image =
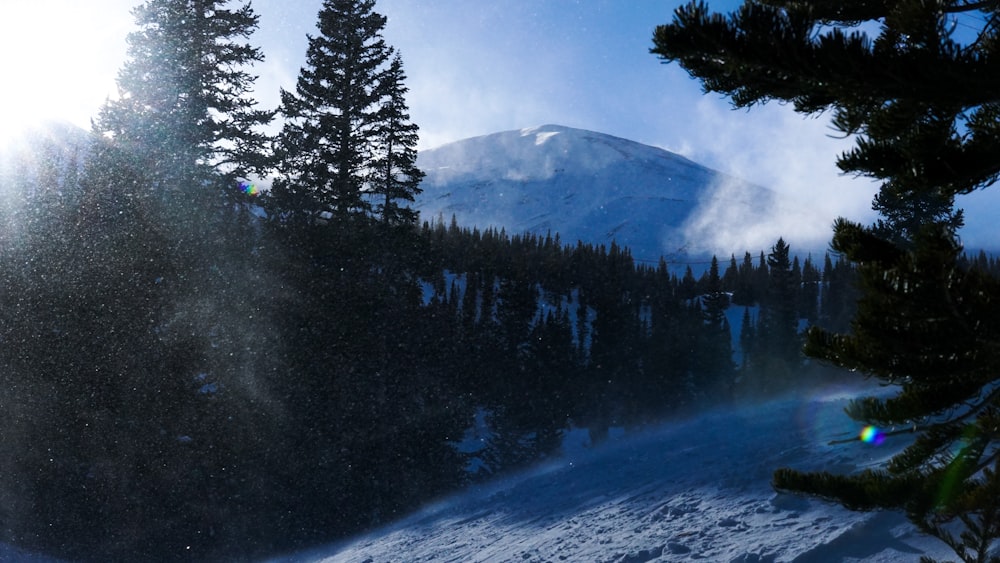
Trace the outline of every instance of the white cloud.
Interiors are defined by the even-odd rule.
[[[709,188],[705,197],[684,226],[685,240],[691,241],[690,251],[697,254],[710,253],[725,257],[735,251],[745,250],[754,253],[761,250],[767,251],[781,237],[791,244],[794,252],[816,252],[825,249],[830,237],[830,225],[832,220],[824,211],[781,196],[765,197],[752,187],[737,179],[724,176],[714,185]]]
[[[775,191],[778,195],[778,203],[770,208],[757,233],[740,235],[751,240],[771,236],[771,244],[780,235],[791,241],[799,240],[813,244],[818,240],[828,240],[833,220],[839,216],[866,222],[875,218],[869,204],[878,187],[868,179],[845,176],[835,166],[836,156],[851,146],[852,140],[836,138],[825,117],[812,118],[797,114],[788,106],[772,104],[751,109],[734,111],[721,99],[705,96],[695,104],[694,110],[686,122],[684,133],[675,136],[678,140],[665,146],[679,146],[684,155],[703,164]],[[719,209],[705,215],[706,220],[715,213],[722,223],[725,210]],[[731,191],[731,187],[719,186],[720,194]],[[719,233],[719,238],[734,237],[734,233]],[[790,212],[798,209],[810,211],[806,214]]]
[[[696,105],[685,135],[670,145],[679,146],[682,154],[696,161],[778,192],[785,206],[820,210],[821,216],[810,222],[801,222],[776,207],[767,220],[779,227],[787,240],[809,240],[825,230],[826,241],[831,233],[829,228],[834,218],[841,216],[864,223],[873,222],[877,216],[871,208],[871,202],[880,184],[868,178],[844,175],[835,167],[836,156],[853,146],[854,140],[842,138],[830,126],[827,116],[810,117],[795,113],[790,106],[773,103],[748,110],[732,111],[725,101],[705,95]],[[1000,234],[995,227],[995,218],[1000,212],[1000,189],[988,188],[957,199],[956,206],[965,209],[966,226],[960,233],[967,248],[974,249],[982,248],[1000,250]],[[722,239],[731,235],[719,234]]]

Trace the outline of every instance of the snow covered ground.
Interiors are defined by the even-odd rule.
[[[842,390],[829,390],[806,397],[788,398],[764,404],[719,410],[691,420],[665,424],[656,430],[625,437],[599,449],[572,448],[559,462],[430,505],[401,521],[367,535],[334,546],[280,558],[274,562],[544,562],[577,561],[642,563],[647,561],[776,562],[869,562],[914,561],[924,554],[939,558],[951,557],[950,551],[935,539],[921,535],[897,513],[854,513],[816,500],[775,493],[769,485],[772,471],[781,466],[848,472],[884,460],[899,444],[870,445],[859,442],[833,446],[828,442],[857,435],[861,428],[841,411],[849,394]]]
[[[702,561],[728,563],[914,562],[922,555],[948,559],[952,554],[941,542],[919,534],[899,513],[854,513],[820,501],[776,493],[769,486],[771,471],[782,466],[848,472],[882,461],[901,445],[888,442],[878,446],[855,442],[833,446],[828,442],[856,436],[861,428],[842,413],[843,405],[856,391],[828,390],[805,397],[788,398],[751,406],[717,410],[691,420],[669,423],[641,434],[620,436],[613,443],[594,449],[583,447],[581,433],[566,441],[566,455],[557,462],[436,502],[400,521],[361,537],[323,548],[273,559],[273,563],[504,562],[591,562],[626,563]],[[54,563],[52,559],[0,545],[0,561]]]

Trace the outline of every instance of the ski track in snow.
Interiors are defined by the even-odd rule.
[[[545,562],[578,561],[641,563],[652,561],[705,561],[731,563],[793,562],[798,563],[916,561],[921,554],[948,558],[951,552],[937,540],[919,534],[900,514],[888,512],[854,513],[822,501],[773,492],[769,476],[777,467],[820,468],[843,473],[887,458],[895,450],[860,443],[832,446],[828,442],[858,433],[859,426],[843,414],[844,395],[837,397],[784,400],[709,414],[625,439],[592,452],[582,453],[513,478],[479,488],[428,507],[393,525],[341,544],[277,560],[285,562]]]

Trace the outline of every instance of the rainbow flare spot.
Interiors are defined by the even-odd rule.
[[[257,187],[254,183],[247,181],[239,181],[239,189],[244,193],[250,196],[255,196],[259,194],[259,191]]]
[[[864,427],[861,431],[859,435],[860,440],[866,443],[878,445],[884,442],[886,436],[877,427],[869,425]]]

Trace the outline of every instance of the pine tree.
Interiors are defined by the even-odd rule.
[[[771,280],[771,276],[768,267],[767,259],[763,251],[760,251],[758,258],[756,267],[752,270],[752,294],[755,296],[755,300],[759,302],[767,300]]]
[[[914,233],[913,228],[930,220],[956,227],[953,197],[992,184],[1000,173],[1000,163],[995,157],[1000,144],[1000,123],[995,97],[999,44],[995,19],[1000,8],[994,1],[945,0],[932,4],[902,0],[882,2],[835,2],[820,0],[747,1],[732,15],[711,14],[705,2],[693,2],[676,10],[674,23],[656,28],[652,53],[676,62],[702,81],[705,89],[729,95],[738,108],[772,100],[790,101],[798,112],[811,114],[833,109],[833,127],[846,134],[858,134],[857,146],[840,157],[837,164],[844,172],[861,174],[883,181],[875,203],[886,227],[904,240]],[[978,14],[984,23],[977,36],[962,44],[954,32],[957,13]],[[882,23],[877,38],[858,30],[858,22]]]
[[[741,321],[740,336],[741,357],[740,368],[744,373],[748,371],[749,365],[753,358],[753,345],[755,342],[755,326],[751,317],[749,307],[745,307]]]
[[[799,281],[796,277],[796,271],[789,259],[790,247],[780,237],[766,258],[770,277],[766,296],[762,303],[760,325],[761,336],[764,340],[765,353],[772,355],[778,361],[790,367],[798,363],[800,344],[798,333],[797,297]]]
[[[960,249],[946,225],[931,224],[919,232],[910,251],[881,240],[878,226],[867,228],[841,220],[837,225],[833,246],[858,263],[862,295],[850,334],[838,335],[815,328],[809,331],[806,346],[808,355],[848,368],[859,370],[899,389],[898,394],[888,399],[869,397],[853,400],[846,409],[851,418],[882,428],[908,423],[907,434],[918,433],[913,444],[891,459],[884,467],[853,476],[805,474],[783,468],[775,473],[775,484],[782,489],[819,494],[858,509],[901,508],[922,531],[939,537],[957,551],[964,561],[987,561],[988,548],[1000,531],[1000,505],[994,492],[1000,485],[996,474],[998,454],[992,447],[1000,418],[994,386],[1000,354],[994,345],[999,332],[1000,280],[981,269],[958,267]],[[950,521],[959,518],[966,528],[957,539]]]
[[[961,223],[961,212],[953,210],[954,197],[994,183],[1000,175],[1000,105],[997,80],[1000,73],[1000,2],[959,0],[860,2],[816,0],[749,0],[731,15],[710,14],[705,2],[693,2],[677,10],[672,24],[656,28],[653,52],[682,65],[709,90],[729,95],[738,108],[776,99],[792,103],[796,111],[809,114],[832,110],[834,128],[856,138],[856,145],[837,160],[842,171],[867,176],[882,182],[874,204],[882,219],[870,228],[841,220],[835,227],[833,247],[858,264],[862,297],[849,335],[811,329],[805,347],[810,355],[863,372],[899,389],[890,399],[866,398],[852,402],[847,412],[862,423],[889,426],[906,422],[917,435],[913,444],[880,468],[849,476],[781,470],[775,474],[776,487],[834,499],[853,509],[900,508],[924,531],[943,539],[966,562],[998,561],[989,548],[1000,533],[997,427],[1000,408],[996,391],[997,281],[979,271],[958,268],[955,230]],[[955,33],[959,14],[972,15],[983,24],[972,33]]]
[[[706,292],[701,299],[704,320],[702,341],[698,347],[698,355],[700,359],[698,370],[705,380],[703,383],[707,391],[713,394],[728,392],[729,379],[733,371],[731,331],[725,312],[729,305],[729,296],[722,291],[722,283],[719,273],[718,259],[713,256],[707,277]]]
[[[702,298],[702,303],[704,307],[705,317],[706,323],[714,327],[720,327],[725,319],[725,311],[729,304],[729,296],[723,292],[722,283],[719,273],[719,264],[717,258],[713,255],[707,275],[705,286],[705,292]]]
[[[372,211],[372,203],[365,193],[373,173],[373,160],[381,149],[385,156],[403,153],[413,146],[402,108],[395,108],[392,116],[385,116],[381,103],[387,95],[392,102],[403,93],[400,88],[401,68],[385,73],[394,52],[381,35],[386,23],[386,17],[374,11],[375,0],[325,0],[318,16],[318,35],[309,37],[305,68],[301,69],[294,93],[282,90],[280,113],[286,120],[277,141],[278,177],[273,184],[270,204],[275,214],[286,222],[305,224],[332,218],[343,223],[353,215],[369,216]],[[405,139],[395,151],[385,152],[389,147],[382,142],[394,135],[403,135]],[[400,197],[386,186],[386,197]],[[383,177],[389,169],[375,172]],[[397,166],[405,166],[405,155]],[[389,161],[386,166],[397,167]]]
[[[148,0],[133,11],[138,30],[128,36],[128,58],[118,76],[119,96],[107,102],[94,122],[95,142],[82,174],[74,227],[65,246],[76,258],[62,262],[69,283],[54,284],[50,309],[73,308],[90,341],[65,345],[79,355],[78,372],[65,375],[67,404],[87,405],[74,416],[90,417],[101,433],[71,445],[83,452],[81,464],[106,467],[87,495],[98,506],[102,495],[119,495],[108,516],[91,520],[114,527],[115,510],[129,514],[130,523],[118,522],[123,531],[131,525],[148,533],[119,531],[99,541],[119,542],[115,549],[137,548],[131,557],[155,557],[152,553],[178,539],[168,533],[199,535],[212,528],[217,535],[191,547],[204,557],[229,535],[241,535],[239,520],[226,513],[242,503],[226,504],[237,478],[251,483],[248,458],[262,432],[245,408],[244,383],[257,372],[247,335],[256,331],[245,321],[256,313],[254,300],[240,281],[245,276],[243,226],[225,222],[242,197],[235,180],[263,172],[265,137],[259,130],[273,115],[255,108],[251,65],[263,59],[259,50],[246,43],[258,23],[249,3],[230,9],[225,2],[202,0]],[[232,481],[210,477],[228,467]],[[134,483],[135,491],[123,494],[120,483]]]
[[[760,291],[759,312],[757,322],[752,333],[747,335],[743,344],[748,357],[744,367],[744,378],[741,392],[750,395],[767,395],[786,390],[792,383],[802,365],[800,348],[801,340],[798,331],[798,320],[799,274],[795,266],[796,262],[790,259],[790,247],[780,237],[766,257],[761,253],[761,263],[755,270],[753,276],[757,285],[763,284],[766,276],[766,283]]]
[[[810,325],[814,325],[818,322],[819,313],[818,309],[819,305],[820,285],[821,278],[820,273],[812,263],[812,257],[807,257],[802,267],[801,280],[800,301],[798,306],[799,312],[798,316],[807,320]]]
[[[739,267],[736,261],[735,255],[733,254],[722,278],[722,285],[723,291],[730,293],[735,293],[739,286]]]
[[[258,18],[248,3],[233,9],[227,8],[228,1],[208,0],[148,0],[132,11],[139,30],[128,35],[128,59],[118,75],[118,98],[106,102],[94,124],[95,132],[111,140],[118,149],[127,153],[147,177],[143,189],[163,194],[180,192],[189,197],[207,184],[234,199],[238,195],[237,179],[264,172],[266,137],[259,129],[271,121],[274,113],[257,109],[252,95],[255,76],[250,74],[250,66],[263,60],[262,51],[245,42],[257,27]]]
[[[828,253],[824,259],[824,268],[822,276],[822,290],[820,315],[818,325],[831,332],[847,332],[850,327],[850,319],[856,310],[857,292],[855,285],[855,268],[843,257],[839,258],[835,264]]]
[[[685,272],[678,289],[678,296],[682,299],[692,299],[697,296],[698,284],[694,276],[693,271],[689,265],[685,267]]]
[[[173,245],[141,199],[119,197],[123,191],[142,182],[143,172],[120,168],[103,175],[106,184],[81,190],[79,203],[46,226],[45,233],[26,232],[20,244],[5,248],[0,260],[18,274],[5,280],[4,314],[0,326],[3,339],[13,344],[1,353],[11,380],[27,388],[19,398],[26,404],[47,404],[30,419],[24,436],[45,447],[60,459],[58,466],[34,454],[13,456],[22,464],[6,473],[26,487],[25,497],[42,520],[19,522],[31,534],[58,524],[64,531],[55,549],[74,560],[100,552],[109,559],[156,558],[174,549],[179,536],[203,538],[189,544],[190,552],[205,556],[228,536],[242,534],[240,519],[226,513],[244,501],[222,506],[236,494],[235,482],[255,483],[246,455],[262,429],[248,420],[255,417],[237,397],[238,387],[223,384],[225,352],[212,354],[205,334],[182,329],[190,309],[183,304],[191,298],[184,277],[190,275],[171,250]],[[85,486],[81,486],[80,470],[90,473]],[[224,467],[233,480],[216,478]],[[228,312],[241,308],[236,302],[226,302]],[[228,348],[217,333],[214,344]]]
[[[759,298],[755,291],[753,280],[754,278],[754,269],[752,257],[750,253],[746,251],[742,263],[738,266],[737,284],[732,297],[733,304],[745,306],[755,304]]]
[[[384,91],[382,105],[377,115],[375,157],[371,163],[372,174],[369,180],[370,192],[375,202],[374,212],[387,225],[414,225],[418,216],[413,209],[405,206],[405,202],[412,202],[421,191],[419,185],[425,174],[416,167],[418,127],[409,120],[408,109],[404,97],[407,90],[400,56],[396,54],[380,81],[380,85]]]

